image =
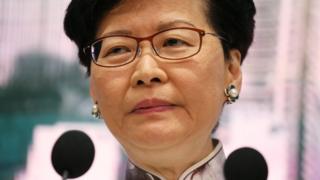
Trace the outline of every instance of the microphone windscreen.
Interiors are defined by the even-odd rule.
[[[267,164],[263,156],[256,150],[251,148],[245,147],[236,150],[230,154],[225,163],[224,168],[224,174],[226,178],[226,180],[266,180],[268,175],[268,169]]]
[[[66,170],[68,174],[68,178],[76,178],[84,174],[91,166],[94,158],[95,152],[94,145],[92,141],[88,135],[81,131],[76,130],[72,130],[64,133],[59,137],[54,146],[52,151],[51,158],[52,164],[56,172],[62,176]]]

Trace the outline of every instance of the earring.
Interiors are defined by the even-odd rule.
[[[225,90],[224,92],[228,99],[226,103],[229,104],[231,104],[235,102],[239,97],[239,93],[235,86],[232,84],[230,84]]]
[[[100,119],[101,115],[99,110],[97,102],[92,106],[92,110],[91,113],[94,118]]]

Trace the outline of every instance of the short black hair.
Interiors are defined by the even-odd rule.
[[[217,34],[225,39],[225,41],[221,41],[226,59],[229,59],[229,53],[231,49],[238,49],[241,54],[241,63],[246,56],[248,49],[253,41],[255,22],[254,17],[256,10],[253,0],[205,0],[207,9],[204,10],[209,24],[215,30]],[[78,48],[78,54],[80,61],[87,69],[87,74],[90,75],[91,56],[83,52],[82,49],[95,40],[98,28],[103,18],[123,0],[72,0],[67,9],[64,21],[64,29],[66,34],[71,40],[75,42]]]

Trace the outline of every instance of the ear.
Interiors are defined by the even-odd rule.
[[[242,79],[241,62],[241,54],[238,49],[234,49],[230,51],[230,59],[226,60],[226,68],[225,66],[226,72],[225,87],[227,87],[231,84],[235,85],[239,92],[240,92],[242,83]]]
[[[94,103],[98,102],[97,101],[96,94],[95,86],[91,78],[89,80],[89,85],[90,95],[93,102]]]

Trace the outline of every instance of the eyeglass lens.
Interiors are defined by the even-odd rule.
[[[157,55],[167,60],[180,60],[184,58],[189,57],[195,54],[199,51],[201,43],[201,38],[199,32],[191,29],[172,29],[158,33],[151,37],[152,39],[152,46]],[[94,43],[91,47],[91,51],[92,57],[97,64],[104,66],[117,66],[122,65],[134,60],[136,56],[137,50],[139,47],[139,41],[144,40],[144,38],[138,38],[127,36],[120,36],[114,36],[106,37]]]

